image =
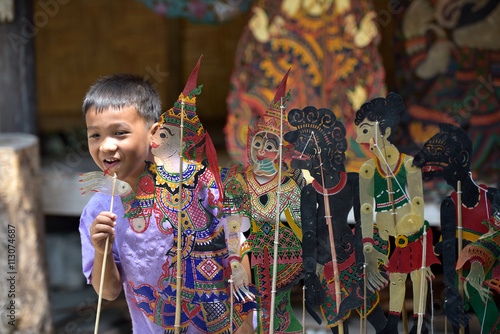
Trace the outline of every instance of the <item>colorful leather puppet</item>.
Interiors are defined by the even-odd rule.
[[[470,168],[472,153],[472,141],[465,131],[453,125],[441,123],[439,132],[427,141],[419,153],[415,156],[414,164],[422,169],[424,180],[430,180],[434,178],[443,178],[455,191],[443,200],[440,207],[442,241],[436,249],[442,254],[446,302],[445,307],[445,312],[456,333],[460,326],[467,326],[469,320],[465,312],[463,298],[458,291],[455,267],[460,250],[457,253],[459,214],[457,207],[461,207],[460,212],[462,226],[463,246],[476,241],[484,234],[488,232],[488,227],[480,222],[489,219],[491,207],[491,202],[497,190],[483,185],[478,185],[472,180]],[[460,200],[461,205],[457,204],[459,199],[457,188],[459,181],[461,186]]]
[[[427,291],[427,278],[432,275],[429,266],[439,262],[433,251],[432,232],[424,218],[424,207],[421,171],[413,165],[413,157],[400,153],[393,143],[394,134],[399,124],[400,114],[405,108],[402,97],[394,93],[389,93],[386,98],[377,98],[363,104],[356,114],[357,143],[369,145],[375,157],[369,160],[360,168],[359,175],[363,250],[367,267],[367,283],[371,290],[385,287],[386,279],[378,270],[378,260],[382,261],[386,264],[390,283],[390,302],[386,333],[397,333],[397,325],[404,305],[407,274],[410,274],[413,285],[414,323],[411,332],[428,332],[422,319]],[[379,234],[382,239],[387,240],[391,237],[395,238],[395,249],[389,259],[373,247],[374,239],[373,230],[373,213]],[[420,330],[419,325],[423,326]]]
[[[196,112],[196,96],[201,93],[202,86],[195,86],[199,65],[199,61],[173,108],[162,114],[158,129],[151,141],[155,162],[149,162],[146,171],[138,182],[138,191],[134,199],[125,204],[128,210],[127,215],[131,221],[140,218],[149,221],[148,215],[154,215],[158,230],[162,233],[168,235],[173,233],[174,245],[167,252],[162,274],[158,279],[156,286],[145,284],[138,286],[131,285],[137,301],[135,306],[147,314],[151,320],[164,327],[167,333],[173,333],[177,321],[181,332],[188,332],[194,329],[204,333],[227,333],[231,327],[236,328],[243,322],[244,318],[255,306],[254,302],[247,299],[245,293],[236,302],[236,315],[230,319],[229,287],[228,280],[230,273],[228,262],[228,251],[223,223],[219,216],[222,201],[219,171],[216,161],[208,166],[206,161],[198,162],[203,149],[207,149],[207,156],[215,155],[208,136],[202,127]],[[176,316],[176,302],[181,298],[180,311],[180,322]],[[146,230],[132,229],[137,233],[142,233]],[[181,287],[182,293],[176,294]],[[183,278],[178,281],[178,274]],[[182,225],[179,232],[179,221]],[[236,286],[244,287],[244,283]],[[179,257],[181,262],[178,268]]]
[[[465,280],[464,290],[466,298],[470,304],[478,304],[472,307],[475,310],[482,310],[482,314],[476,311],[482,329],[482,333],[500,333],[500,313],[498,307],[493,301],[491,295],[499,296],[500,290],[500,193],[496,192],[492,210],[494,212],[491,218],[482,222],[487,226],[489,231],[481,236],[478,240],[465,246],[459,256],[456,269],[458,270],[466,266],[470,266],[470,270]],[[477,298],[478,293],[480,298]]]
[[[283,119],[283,132],[287,131],[287,123],[283,108],[290,95],[286,91],[286,84],[287,74],[283,79],[274,98],[266,112],[253,124],[248,133],[249,159],[252,163],[242,174],[244,180],[248,187],[249,199],[249,207],[246,214],[250,219],[251,224],[249,236],[244,246],[244,254],[249,254],[254,276],[254,282],[260,295],[257,299],[261,309],[258,315],[258,333],[268,333],[273,322],[273,331],[283,333],[302,333],[302,326],[295,317],[290,302],[290,289],[303,277],[302,262],[300,203],[300,186],[302,179],[295,180],[294,174],[288,173],[284,165],[280,166],[279,161],[281,119]],[[272,307],[272,291],[274,266],[275,262],[277,275],[275,281],[276,287],[275,307]],[[279,244],[277,244],[277,258],[274,257],[276,223],[279,218]],[[290,149],[291,145],[283,145],[283,156]],[[274,311],[274,317],[271,322],[271,316]],[[279,204],[279,213],[276,212]]]
[[[474,151],[470,158],[472,169],[490,182],[499,182],[498,162],[500,158],[500,147],[498,134],[500,130],[500,87],[498,83],[500,60],[500,41],[499,37],[500,2],[495,0],[478,1],[474,0],[457,1],[453,0],[413,0],[394,3],[394,15],[379,16],[385,24],[389,22],[395,29],[394,33],[395,89],[404,93],[409,118],[407,132],[413,141],[421,145],[438,130],[438,124],[442,122],[458,125],[467,125],[467,131],[473,143]]]
[[[360,222],[359,186],[357,173],[346,173],[344,163],[347,146],[346,133],[344,126],[330,109],[317,109],[311,105],[301,110],[295,108],[288,113],[289,124],[297,129],[285,134],[285,140],[295,145],[295,153],[292,168],[307,169],[314,180],[301,190],[301,212],[303,241],[302,245],[306,292],[306,307],[313,317],[319,319],[312,308],[320,305],[326,325],[334,333],[340,332],[335,319],[337,315],[336,287],[334,283],[334,264],[330,247],[335,246],[336,259],[340,280],[342,306],[354,288],[358,289],[361,276],[357,268],[358,263],[363,262],[363,258],[356,260],[354,229],[348,225],[348,214],[353,209],[356,222]],[[364,309],[363,296],[353,303],[357,304],[353,307],[364,317],[368,313],[368,318],[378,332],[385,327],[385,316],[378,302],[378,293],[371,293],[367,301],[367,313]],[[387,250],[387,244],[378,240],[377,247],[381,252],[383,247]],[[350,308],[339,317],[344,321],[349,316]],[[331,219],[326,215],[325,203],[330,207]],[[333,240],[330,240],[328,224],[332,224]],[[325,188],[327,201],[325,202]],[[359,230],[357,236],[361,238]]]
[[[227,98],[228,114],[225,129],[227,151],[235,161],[245,161],[246,135],[248,128],[266,107],[283,75],[289,67],[293,67],[289,80],[296,93],[288,104],[288,108],[301,108],[308,105],[321,105],[334,111],[346,126],[350,150],[346,152],[351,171],[357,171],[370,152],[354,142],[355,127],[352,123],[356,111],[363,102],[386,93],[384,69],[378,47],[381,37],[377,24],[377,17],[372,0],[315,1],[305,0],[260,0],[253,2],[248,23],[242,33],[235,53],[234,70],[231,76],[231,90]]]

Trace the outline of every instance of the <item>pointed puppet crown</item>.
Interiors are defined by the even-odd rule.
[[[220,176],[216,151],[213,143],[209,135],[203,127],[196,112],[196,96],[200,94],[203,85],[196,86],[198,73],[199,68],[202,56],[201,55],[187,82],[184,89],[179,96],[173,107],[161,115],[161,119],[159,123],[177,127],[181,127],[181,119],[184,131],[183,140],[186,144],[183,154],[186,159],[201,161],[204,149],[209,163],[209,168],[214,176],[217,187],[222,195],[222,182]],[[221,195],[219,199],[219,205],[222,207],[223,196]]]
[[[286,84],[290,69],[289,69],[284,76],[269,107],[253,124],[248,130],[247,139],[247,152],[248,162],[252,165],[252,159],[250,146],[256,134],[260,132],[266,132],[271,133],[279,137],[291,130],[285,110],[285,104],[290,98],[290,91],[286,91]],[[290,160],[289,154],[292,150],[293,146],[289,143],[283,142],[282,153],[284,161],[286,162]],[[281,127],[281,119],[282,121],[282,132],[280,131]]]
[[[253,137],[256,134],[262,131],[273,133],[278,136],[281,135],[280,131],[281,115],[283,115],[283,134],[290,130],[289,124],[287,119],[287,115],[284,111],[285,104],[290,98],[290,91],[286,92],[286,84],[290,69],[289,69],[284,76],[278,88],[274,98],[271,102],[268,108],[254,123],[248,133]]]
[[[196,112],[196,96],[200,94],[203,85],[196,86],[197,84],[197,80],[198,72],[202,56],[200,56],[199,60],[186,83],[185,87],[172,108],[166,111],[161,115],[160,124],[164,124],[172,126],[181,127],[181,114],[183,111],[184,119],[183,123],[184,133],[184,140],[187,144],[183,153],[186,158],[194,160],[199,160],[201,154],[203,149],[203,145],[205,141],[206,133],[202,125]],[[182,106],[184,102],[184,107]]]

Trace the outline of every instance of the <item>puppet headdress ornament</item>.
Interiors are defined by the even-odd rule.
[[[181,116],[182,102],[184,102],[184,140],[186,144],[183,154],[186,158],[193,160],[199,160],[204,146],[207,133],[205,131],[196,112],[196,98],[201,92],[203,85],[196,86],[197,84],[197,80],[198,72],[202,56],[200,56],[199,60],[186,83],[185,87],[172,108],[166,111],[161,115],[160,124],[165,124],[173,126],[180,127],[181,123]]]
[[[287,101],[290,99],[290,91],[286,92],[286,84],[290,69],[289,69],[284,76],[279,86],[275,95],[268,108],[254,123],[249,131],[251,133],[252,137],[259,132],[264,131],[273,133],[278,136],[280,135],[280,127],[281,117],[280,113],[283,112],[283,133],[286,133],[289,129],[286,113],[282,110],[281,105],[285,106]]]
[[[286,90],[287,79],[290,71],[290,68],[284,76],[279,86],[275,95],[268,108],[253,124],[248,130],[247,143],[251,143],[254,136],[260,132],[267,132],[272,133],[279,137],[281,135],[280,131],[281,125],[281,118],[283,121],[283,134],[291,130],[285,110],[286,102],[291,98],[290,90]],[[286,152],[290,151],[292,146],[288,143],[284,143],[283,150],[283,158],[287,156]],[[250,163],[253,159],[250,155],[250,149],[247,149]]]
[[[182,102],[184,106],[183,112],[184,116],[183,127],[184,125],[184,133],[183,140],[187,143],[182,155],[187,159],[200,161],[203,151],[206,150],[206,154],[209,162],[210,168],[215,178],[219,190],[222,196],[222,183],[220,177],[216,151],[212,141],[208,133],[204,129],[196,112],[196,98],[201,92],[203,85],[197,86],[197,78],[202,56],[201,55],[196,65],[189,77],[183,90],[172,108],[166,111],[161,115],[160,124],[164,124],[179,127],[181,126],[181,120]]]

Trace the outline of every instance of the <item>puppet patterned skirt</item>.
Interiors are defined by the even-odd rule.
[[[329,328],[336,326],[338,324],[334,320],[337,314],[336,292],[334,278],[333,262],[329,261],[325,265],[324,273],[321,278],[322,285],[326,292],[326,297],[325,301],[321,306],[321,310],[327,326]],[[343,300],[353,292],[352,290],[355,284],[359,283],[359,279],[356,273],[355,257],[354,253],[345,261],[339,264],[339,268],[341,292],[341,300]],[[367,298],[367,315],[376,306],[379,300],[379,296],[377,292]],[[355,309],[363,318],[365,315],[364,305]],[[342,320],[348,319],[350,311],[343,316]]]
[[[279,267],[277,279],[277,290],[283,290],[290,289],[303,277],[302,258],[302,247],[299,239],[290,228],[282,226],[279,234],[280,245],[278,249],[278,262]],[[251,251],[251,262],[252,266],[257,266],[261,268],[271,267],[273,263],[274,229],[269,233],[262,232],[252,233],[247,240],[245,247]]]
[[[219,300],[209,303],[194,304],[184,299],[181,304],[181,333],[185,333],[188,329],[193,327],[203,333],[229,333],[230,325],[230,306],[228,300]],[[132,291],[135,296],[134,304],[136,308],[142,311],[151,320],[158,325],[166,329],[165,333],[174,333],[175,325],[176,302],[175,298],[167,298],[156,292],[156,289],[149,285],[142,285],[136,288],[131,284]],[[251,311],[256,309],[256,301],[242,300],[235,299],[233,319],[232,325],[234,330],[240,327],[246,317]],[[257,293],[253,288],[252,292]]]

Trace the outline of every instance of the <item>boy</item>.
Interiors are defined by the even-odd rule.
[[[173,148],[179,144],[178,129],[175,125],[178,118],[174,108],[162,114],[161,121],[157,122],[161,112],[158,94],[147,82],[132,76],[117,75],[100,79],[90,89],[85,99],[83,109],[88,130],[89,150],[94,160],[103,171],[128,183],[133,191],[123,199],[125,203],[116,198],[112,213],[108,212],[110,204],[110,197],[99,193],[94,195],[85,208],[81,218],[80,231],[82,238],[83,272],[98,292],[103,256],[108,256],[102,297],[113,301],[119,294],[123,286],[130,312],[135,333],[172,333],[174,326],[176,275],[171,267],[177,235],[177,208],[170,208],[170,199],[175,200],[175,190],[178,185],[174,180],[176,175],[172,163],[180,158]],[[224,310],[228,312],[227,293],[224,282],[222,261],[227,252],[222,227],[216,217],[217,213],[205,215],[195,210],[198,206],[189,209],[185,206],[192,201],[186,200],[183,210],[183,217],[198,213],[192,222],[198,229],[184,227],[183,242],[191,250],[183,256],[183,285],[181,333],[200,332],[205,333],[226,332],[230,324],[226,317],[217,317]],[[211,184],[214,178],[202,164],[186,164],[188,172],[194,166],[198,166],[192,182],[186,177],[183,198],[187,191],[197,203],[219,200],[217,187],[208,196],[203,184]],[[193,271],[204,273],[208,281],[201,285],[190,286]],[[105,240],[109,233],[113,250],[104,255]],[[130,198],[134,198],[132,204],[141,203],[142,213],[128,206]],[[152,171],[152,161],[156,161],[159,165]],[[200,223],[208,228],[205,232],[201,231]],[[215,235],[209,234],[211,230],[220,232]],[[196,275],[197,282],[205,278]],[[206,261],[195,256],[199,253]],[[209,240],[202,240],[200,233]],[[175,132],[178,140],[172,140]],[[242,315],[248,314],[247,308]]]
[[[99,288],[103,258],[107,256],[102,298],[112,301],[118,297],[123,287],[131,315],[134,333],[164,333],[164,329],[157,325],[136,308],[130,286],[131,282],[154,284],[161,273],[161,268],[165,253],[173,246],[173,236],[155,233],[155,229],[151,228],[131,235],[128,220],[124,218],[125,213],[119,195],[115,197],[112,213],[109,212],[111,197],[97,192],[85,207],[81,217],[80,230],[82,243],[83,265],[84,274],[97,292]],[[83,104],[83,112],[87,127],[89,150],[92,157],[99,167],[111,175],[117,174],[118,179],[125,181],[135,190],[138,178],[144,171],[146,160],[153,161],[150,145],[150,139],[158,127],[157,121],[161,113],[161,102],[157,91],[140,77],[129,75],[112,75],[98,80],[88,91]],[[106,238],[109,233],[110,247],[108,253],[104,254]]]

